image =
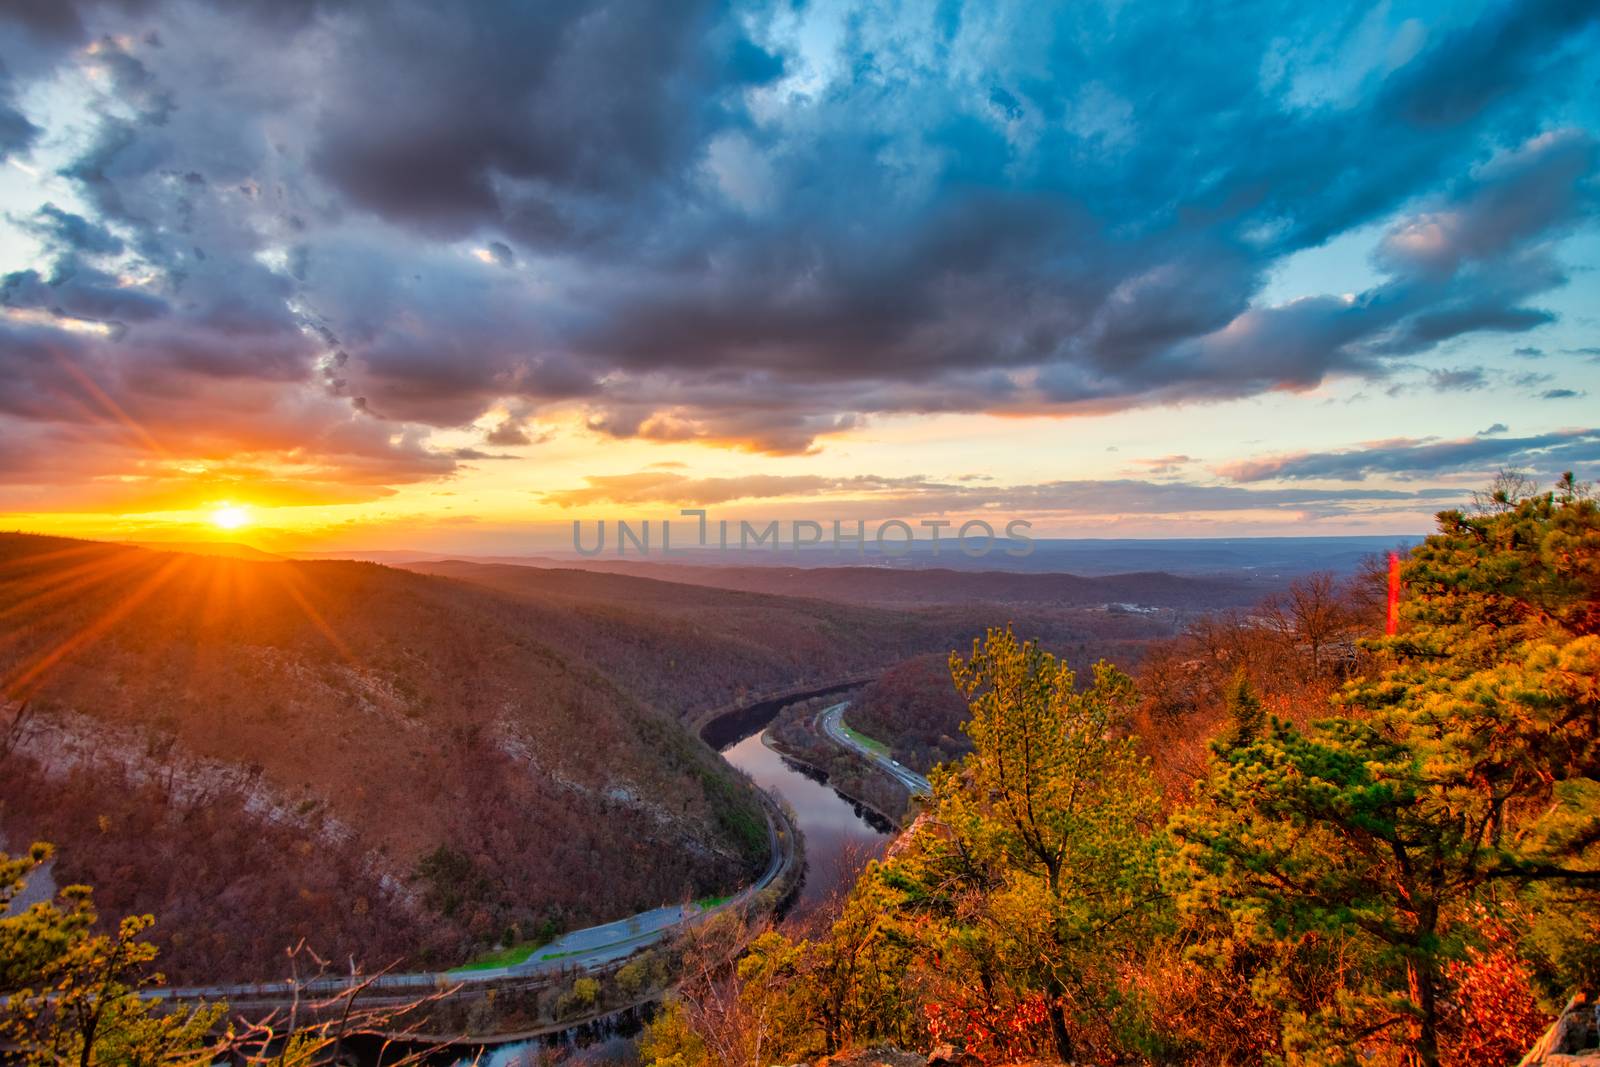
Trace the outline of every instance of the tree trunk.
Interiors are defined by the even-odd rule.
[[[98,1018],[89,1021],[87,1025],[82,1028],[80,1037],[82,1041],[79,1058],[79,1067],[90,1067],[98,1028]]]
[[[1408,1063],[1420,1067],[1440,1067],[1438,1044],[1436,979],[1432,959],[1420,960],[1412,959],[1407,965],[1410,998],[1418,1013],[1418,1020],[1413,1026],[1413,1045],[1406,1053]]]
[[[1072,1038],[1067,1028],[1064,1009],[1059,997],[1051,997],[1048,1012],[1053,1040],[1058,1058],[1064,1063],[1072,1063],[1074,1058]]]

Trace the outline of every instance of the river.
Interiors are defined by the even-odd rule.
[[[869,858],[879,856],[891,837],[887,824],[809,773],[809,769],[790,761],[763,743],[760,730],[720,750],[729,763],[748,774],[758,786],[777,792],[793,810],[805,842],[806,874],[794,907],[802,912],[825,900]]]
[[[792,908],[799,915],[827,900],[850,880],[866,859],[880,856],[892,835],[890,826],[825,783],[821,775],[780,755],[762,742],[762,733],[786,699],[748,708],[739,716],[723,720],[713,742],[728,762],[748,775],[759,787],[777,792],[790,807],[805,841],[806,870],[804,880]],[[484,1047],[476,1061],[479,1067],[515,1067],[540,1062],[551,1046],[547,1039]],[[593,1041],[604,1047],[610,1035],[635,1033],[639,1023],[630,1015],[618,1024],[600,1023],[584,1034],[567,1035],[581,1045]],[[467,1067],[475,1061],[453,1053],[435,1062],[454,1062],[457,1067]]]

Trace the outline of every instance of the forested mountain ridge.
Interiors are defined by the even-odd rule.
[[[972,747],[962,728],[968,717],[967,705],[950,684],[949,656],[932,654],[910,659],[890,669],[855,696],[848,711],[849,725],[890,746],[892,758],[925,775],[938,763],[958,758]]]
[[[1035,603],[1006,604],[943,592],[929,595],[927,603],[874,604],[833,599],[808,586],[805,595],[783,595],[664,580],[679,575],[679,566],[655,567],[651,577],[573,569],[449,561],[406,565],[408,569],[452,578],[500,592],[549,621],[548,639],[569,654],[593,663],[639,698],[684,717],[737,700],[749,692],[822,683],[887,668],[910,657],[967,646],[998,618],[1012,620],[1019,632],[1039,638],[1076,664],[1112,654],[1124,662],[1136,661],[1143,645],[1172,633],[1202,607],[1214,609],[1241,602],[1240,587],[1222,581],[1182,587],[1208,596],[1192,609],[1139,613],[1044,599]]]
[[[486,567],[515,566],[549,572],[609,574],[750,593],[822,599],[863,605],[896,606],[973,602],[1081,607],[1122,603],[1191,610],[1246,604],[1260,594],[1260,583],[1243,574],[1195,576],[1145,570],[1094,576],[1057,572],[1039,573],[930,566],[898,568],[881,565],[784,566],[776,564],[666,562],[622,559],[557,560],[535,557],[522,562],[450,561],[400,564],[409,568],[428,570],[464,565]],[[956,557],[960,552],[951,546],[946,553]]]
[[[532,936],[730,887],[760,862],[760,818],[748,789],[679,723],[757,690],[826,682],[968,643],[995,617],[992,605],[968,603],[893,608],[760,594],[591,572],[441,563],[405,570],[349,561],[260,561],[11,534],[0,536],[0,676],[5,682],[8,765],[0,815],[13,840],[53,839],[63,877],[98,884],[107,912],[154,911],[167,968],[178,978],[270,976],[279,950],[303,936],[321,951],[368,961],[453,962],[478,945]],[[1017,625],[1078,660],[1136,648],[1171,629],[1175,619],[1045,604],[1024,606]]]
[[[548,643],[552,621],[483,588],[367,564],[238,561],[44,537],[0,534],[0,676],[5,683],[0,811],[9,840],[54,840],[60,878],[97,884],[107,913],[155,912],[166,970],[179,978],[276,976],[282,951],[303,936],[322,953],[382,966],[398,959],[449,964],[479,944],[612,918],[689,896],[727,891],[763,863],[767,836],[750,788],[675,721],[631,696],[589,663]]]

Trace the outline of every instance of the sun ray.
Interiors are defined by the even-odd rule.
[[[86,373],[64,354],[53,348],[51,353],[62,368],[101,408],[111,419],[130,433],[150,451],[164,459],[170,458],[169,454],[151,434]]]
[[[0,611],[0,619],[45,608],[56,601],[67,601],[59,607],[70,607],[71,601],[81,594],[138,569],[140,562],[137,557],[109,557],[72,568],[50,579],[34,583],[17,583],[22,594],[18,600]]]
[[[0,696],[9,701],[26,700],[36,692],[49,672],[69,657],[94,643],[171,579],[193,557],[175,556],[162,566],[95,620],[69,636],[12,678],[0,682]]]
[[[270,574],[296,603],[311,623],[349,664],[358,668],[362,666],[352,651],[328,623],[297,584],[302,576],[297,571],[300,564],[294,563],[255,564],[255,566],[270,568],[266,573]]]
[[[8,560],[0,561],[0,574],[13,567],[25,570],[33,570],[41,563],[52,563],[78,556],[101,556],[107,552],[107,546],[104,542],[88,541],[69,541],[67,547],[44,552],[19,555]]]

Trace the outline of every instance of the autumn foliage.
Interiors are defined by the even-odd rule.
[[[1000,629],[950,665],[973,751],[935,774],[931,803],[886,859],[867,867],[828,928],[771,933],[756,942],[739,973],[762,976],[735,989],[773,1062],[884,1040],[926,1049],[946,1042],[974,1063],[1039,1056],[1096,1063],[1449,1065],[1514,1064],[1569,994],[1600,985],[1600,508],[1569,477],[1550,494],[1491,498],[1476,513],[1443,512],[1437,532],[1408,555],[1399,633],[1384,638],[1381,587],[1317,578],[1258,610],[1199,626],[1155,657],[1143,690],[1105,663],[1083,682],[1041,647]],[[1167,738],[1200,732],[1178,761],[1152,744],[1151,727],[1165,725]],[[678,1006],[662,1026],[693,1027]]]

